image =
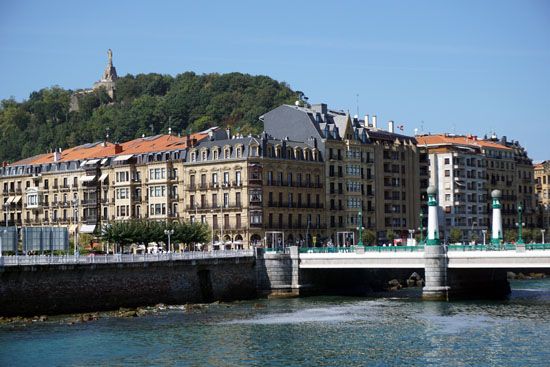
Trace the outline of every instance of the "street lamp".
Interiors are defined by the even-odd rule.
[[[545,236],[544,238],[545,234],[546,229],[545,231],[545,229],[541,229],[542,238],[542,242],[544,245],[545,241]]]
[[[8,223],[9,209],[9,204],[7,202],[4,204],[5,210],[5,226],[8,227]]]
[[[167,252],[170,252],[171,250],[170,240],[171,236],[172,235],[174,234],[174,230],[172,229],[168,230],[164,230],[164,234],[167,235],[168,239],[167,248]]]
[[[423,243],[423,212],[421,207],[420,216],[420,225],[419,229],[420,231],[420,243]]]
[[[308,216],[307,220],[306,237],[306,246],[304,247],[309,247],[309,231],[311,220],[312,219]]]
[[[414,229],[410,229],[408,230],[410,237],[410,242],[412,246],[413,243],[413,236],[415,232],[415,230]]]
[[[73,201],[74,215],[74,223],[75,227],[74,228],[74,254],[75,258],[77,256],[78,238],[78,199],[74,197]],[[53,216],[53,212],[52,210],[52,214]]]
[[[357,244],[357,246],[363,246],[362,235],[363,226],[362,221],[362,209],[360,209],[358,213],[358,219],[357,221],[358,225],[357,229],[358,229],[359,236],[359,240]]]
[[[486,234],[487,230],[486,229],[482,229],[483,239],[483,243],[484,247],[486,243]]]
[[[520,244],[524,244],[524,242],[522,236],[522,226],[525,225],[522,221],[522,215],[523,209],[521,204],[519,204],[518,207],[518,221],[516,224],[518,227],[518,238],[517,243]]]

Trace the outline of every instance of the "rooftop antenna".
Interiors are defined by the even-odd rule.
[[[425,121],[421,120],[421,131],[423,134],[424,130],[424,122]]]
[[[359,94],[356,94],[356,113],[358,117],[359,115]]]
[[[105,141],[108,141],[110,134],[109,135],[110,129],[108,126],[105,130],[106,130],[105,139]]]

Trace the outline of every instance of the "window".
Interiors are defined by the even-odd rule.
[[[450,170],[445,170],[444,173],[445,177],[450,177]]]
[[[237,186],[240,186],[241,184],[241,173],[242,172],[238,171],[235,173],[236,181]]]
[[[446,165],[450,164],[450,158],[445,158],[444,161],[445,166]]]
[[[116,172],[115,177],[116,182],[125,182],[129,181],[129,173],[128,171],[125,171],[121,172]]]
[[[166,213],[166,204],[164,203],[157,203],[155,204],[150,204],[150,215],[165,215]]]
[[[242,193],[238,192],[236,194],[236,206],[240,207],[241,205],[241,194]]]
[[[149,170],[149,178],[152,180],[156,180],[165,179],[166,177],[166,168],[154,168]]]
[[[116,199],[128,199],[129,197],[129,188],[119,188],[115,190],[116,195]]]
[[[228,185],[229,183],[229,172],[224,172],[223,175],[223,181],[224,185]]]
[[[149,196],[152,197],[165,197],[166,195],[166,186],[164,185],[160,185],[158,186],[151,186],[149,189]]]
[[[224,199],[223,197],[224,202],[223,203],[224,207],[228,207],[229,205],[229,195],[228,193],[224,193]]]
[[[216,185],[217,185],[218,181],[218,177],[217,173],[213,173],[212,176],[212,183]]]

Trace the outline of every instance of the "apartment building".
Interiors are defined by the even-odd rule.
[[[186,208],[185,218],[191,221],[200,221],[212,227],[215,248],[230,244],[245,245],[265,243],[269,246],[298,243],[303,245],[321,242],[326,235],[325,206],[323,183],[323,164],[316,146],[305,143],[287,140],[274,139],[264,132],[260,137],[245,137],[239,136],[228,139],[217,139],[213,137],[202,142],[188,151],[189,158],[185,164],[185,179],[187,183],[185,196]]]
[[[505,228],[514,228],[517,221],[517,204],[522,204],[522,220],[528,228],[536,226],[537,219],[536,210],[535,180],[533,164],[532,160],[525,149],[517,140],[508,140],[505,135],[498,139],[494,134],[488,141],[499,143],[511,149],[512,151],[514,163],[511,170],[515,172],[515,176],[513,181],[513,185],[516,190],[516,207],[508,214],[509,218],[504,218]]]
[[[527,227],[534,227],[536,223],[534,191],[534,176],[532,163],[524,148],[517,141],[507,141],[506,136],[499,139],[495,136],[481,139],[472,135],[436,134],[417,136],[419,145],[426,147],[430,156],[430,182],[438,187],[439,201],[442,208],[440,225],[445,224],[446,228],[456,227],[462,230],[465,241],[471,239],[474,234],[479,238],[481,229],[488,229],[491,209],[489,193],[496,189],[502,191],[502,208],[503,228],[508,229],[516,228],[518,203],[522,205],[524,215],[523,221]]]
[[[187,147],[216,132],[214,130],[196,134],[190,137],[177,137],[169,134],[141,138],[120,144],[105,142],[90,143],[60,151],[34,156],[0,168],[0,181],[4,189],[1,198],[3,205],[4,219],[10,225],[67,225],[72,233],[77,226],[80,232],[93,232],[97,225],[106,224],[110,221],[132,218],[143,218],[160,219],[180,216],[182,212],[175,202],[175,195],[182,190],[178,172],[182,171]]]
[[[424,135],[417,137],[419,145],[423,145],[427,149],[429,157],[430,184],[437,188],[437,199],[440,206],[439,217],[440,231],[442,238],[448,238],[451,228],[459,228],[462,232],[463,240],[468,241],[473,238],[482,239],[482,230],[487,229],[489,225],[488,197],[486,160],[480,147],[473,138],[445,135]]]
[[[550,161],[544,161],[534,165],[534,176],[536,181],[535,188],[536,196],[537,218],[536,222],[538,227],[544,229],[550,229]]]
[[[398,134],[393,131],[393,122],[389,122],[388,131],[377,127],[376,118],[361,120],[357,117],[351,118],[348,113],[328,109],[327,104],[308,105],[298,104],[280,106],[260,117],[264,124],[264,130],[275,137],[282,139],[288,138],[300,141],[314,140],[325,163],[325,196],[328,209],[327,216],[328,236],[337,244],[341,244],[351,237],[357,238],[358,218],[361,211],[362,227],[376,231],[379,241],[384,241],[389,230],[396,232],[398,236],[406,237],[409,228],[417,228],[419,224],[420,198],[420,172],[428,173],[422,170],[415,138]]]

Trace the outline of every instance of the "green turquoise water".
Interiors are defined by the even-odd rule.
[[[0,325],[0,366],[300,366],[550,366],[550,279],[534,281],[515,281],[510,299],[496,302],[422,302],[405,293],[387,294],[377,298],[318,297],[278,300],[265,300],[212,305],[205,309],[188,312],[176,308],[137,318],[102,318],[96,321],[67,325],[66,318],[57,317],[41,323]]]

